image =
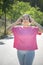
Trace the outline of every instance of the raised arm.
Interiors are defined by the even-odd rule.
[[[35,21],[35,25],[39,28],[39,32],[43,33],[43,27],[39,24],[36,22]]]
[[[16,19],[18,20],[7,27],[7,30],[11,30],[13,26],[14,27],[18,25],[21,24],[20,19]]]
[[[33,18],[32,19],[32,23],[36,25],[39,29],[39,32],[43,33],[43,28],[39,23],[35,22]]]

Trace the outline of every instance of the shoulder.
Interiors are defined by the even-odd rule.
[[[38,31],[39,31],[39,28],[36,26],[32,26],[32,29]]]
[[[29,26],[33,28],[39,28],[36,26]]]

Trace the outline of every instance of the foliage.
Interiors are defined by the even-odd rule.
[[[6,36],[6,13],[10,10],[12,9],[12,5],[14,2],[14,0],[0,0],[0,11],[3,12],[1,13],[5,15],[5,26],[4,24],[5,28],[4,33]],[[1,19],[1,15],[0,17]]]
[[[39,11],[39,8],[37,7],[33,8],[35,7],[31,7],[29,2],[18,2],[14,5],[13,6],[13,11],[11,11],[12,13],[12,17],[15,22],[21,15],[26,14],[30,14],[36,21],[37,22],[41,24],[43,27],[43,12]],[[10,15],[11,15],[11,14],[10,13]]]
[[[21,1],[26,2],[30,2],[31,6],[35,6],[33,7],[37,6],[40,7],[40,10],[43,11],[43,0],[18,0]]]

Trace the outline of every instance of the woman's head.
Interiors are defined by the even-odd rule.
[[[26,14],[22,15],[17,21],[19,21],[17,22],[23,25],[30,25],[32,21],[30,15]]]
[[[31,18],[30,15],[26,14],[24,14],[21,18],[21,23],[24,25],[30,25],[32,21],[31,22]]]

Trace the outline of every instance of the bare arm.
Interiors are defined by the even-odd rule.
[[[18,18],[18,20],[7,27],[7,30],[11,30],[13,26],[14,27],[18,25],[21,24],[20,20]]]
[[[39,32],[42,32],[43,34],[43,27],[39,24],[36,22],[35,23],[38,28],[39,28]]]
[[[35,19],[32,19],[32,23],[36,25],[39,29],[39,32],[43,33],[43,27],[38,23],[33,20]]]

